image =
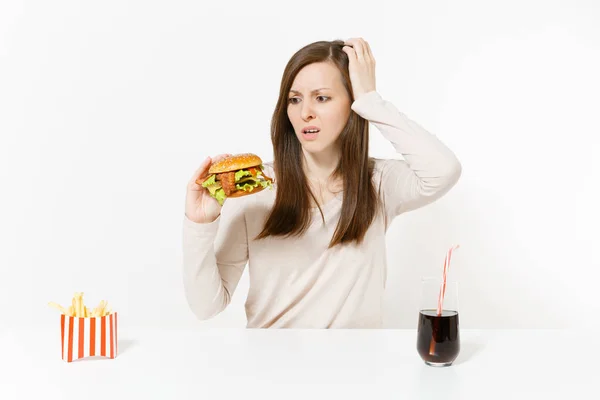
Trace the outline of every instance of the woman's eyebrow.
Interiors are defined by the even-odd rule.
[[[316,89],[311,92],[312,94],[313,92],[313,94],[322,90],[328,89],[331,90],[330,88],[324,87],[322,88]],[[299,94],[302,93],[296,90],[292,89],[291,88],[290,93],[292,92],[295,93]]]

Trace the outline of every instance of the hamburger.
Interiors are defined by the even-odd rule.
[[[273,180],[264,174],[262,162],[261,158],[254,154],[250,153],[245,153],[230,156],[212,164],[209,169],[207,177],[199,178],[196,183],[207,189],[212,197],[216,199],[221,206],[226,198],[240,197],[260,192],[266,188],[272,189],[272,184]]]

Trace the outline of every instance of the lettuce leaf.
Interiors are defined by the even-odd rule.
[[[222,206],[225,199],[226,198],[224,190],[222,188],[221,182],[216,181],[216,175],[213,175],[202,183],[202,186],[208,189],[210,193],[211,197],[215,198],[219,203]]]
[[[215,185],[212,185],[207,188],[209,191],[211,195],[213,195],[219,190],[223,190],[221,185],[219,184]]]
[[[239,190],[241,190],[251,192],[255,189],[254,188],[258,186],[258,182],[256,181],[251,181],[241,184],[240,183],[236,184],[236,188]]]
[[[259,181],[259,182],[262,186],[264,188],[270,187],[268,188],[272,189],[272,182],[267,180],[263,181]]]
[[[226,197],[224,190],[222,188],[218,188],[215,192],[216,193],[211,193],[211,197],[212,195],[218,202],[221,206],[222,206]]]
[[[237,183],[235,187],[239,190],[249,191],[250,192],[260,185],[261,185],[263,189],[268,187],[272,189],[272,185],[271,181],[263,180],[253,180],[249,181],[246,181],[242,183]]]
[[[247,176],[252,176],[252,174],[248,171],[243,169],[236,172],[235,173],[235,182],[238,182],[242,177]]]
[[[203,187],[207,188],[208,186],[216,184],[216,176],[214,173],[209,179],[205,180],[202,184]]]

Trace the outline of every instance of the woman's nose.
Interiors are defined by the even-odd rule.
[[[302,118],[305,119],[303,120],[314,119],[314,112],[311,106],[309,105],[305,106],[303,106],[302,113]]]

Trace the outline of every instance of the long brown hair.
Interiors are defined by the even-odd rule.
[[[311,190],[303,169],[298,167],[302,165],[302,148],[287,114],[288,98],[292,83],[300,70],[309,64],[321,62],[328,62],[337,67],[341,74],[343,84],[351,100],[354,101],[348,67],[349,63],[347,54],[342,49],[345,43],[341,40],[315,42],[302,48],[291,57],[284,71],[281,83],[279,96],[271,122],[271,135],[274,157],[273,165],[277,190],[275,202],[262,230],[254,239],[260,239],[270,236],[302,235],[311,224],[310,195],[316,202],[324,222],[323,212]],[[368,121],[351,111],[348,121],[337,140],[341,151],[340,160],[332,175],[335,180],[341,178],[344,190],[341,215],[329,246],[355,241],[360,244],[380,208],[379,197],[372,180],[375,162],[368,154],[369,136]]]

